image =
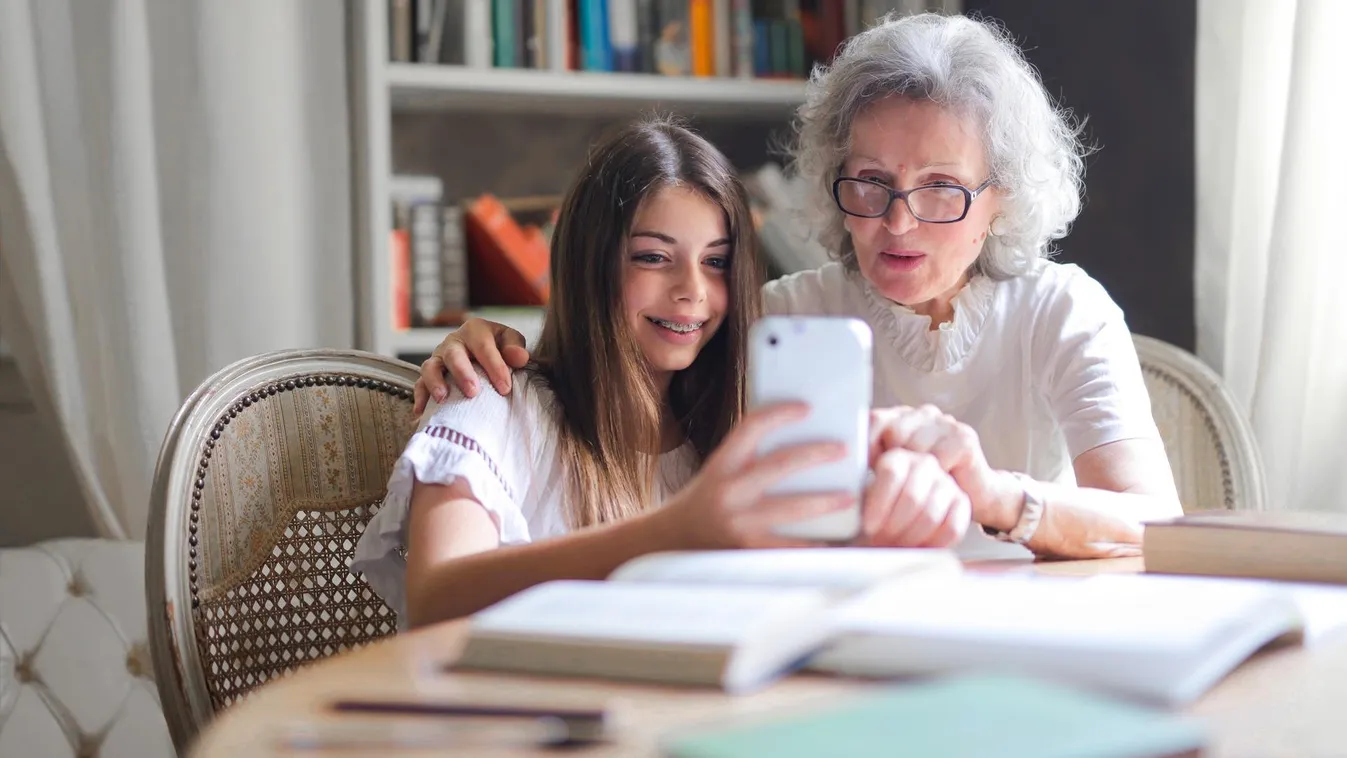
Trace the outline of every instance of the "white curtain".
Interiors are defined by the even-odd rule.
[[[182,399],[213,371],[247,355],[282,348],[351,346],[354,342],[345,52],[345,5],[339,0],[0,0],[0,323],[37,404],[59,427],[100,530],[109,537],[143,537],[153,465],[169,421]]]
[[[1196,265],[1197,345],[1200,356],[1222,374],[1252,420],[1265,460],[1271,508],[1347,511],[1347,266],[1347,90],[1341,75],[1342,33],[1347,27],[1347,3],[1342,0],[1199,0],[1196,79],[1197,215]]]

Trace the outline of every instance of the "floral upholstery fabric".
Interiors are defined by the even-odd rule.
[[[198,646],[212,702],[219,709],[259,685],[305,662],[316,660],[394,632],[396,617],[349,567],[350,556],[366,524],[380,505],[392,467],[414,428],[409,399],[401,393],[349,377],[318,376],[273,383],[252,393],[222,416],[200,457],[198,476],[199,503],[191,515],[197,552],[192,564]]]

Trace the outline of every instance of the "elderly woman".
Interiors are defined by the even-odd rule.
[[[971,19],[927,14],[888,20],[851,39],[829,67],[815,68],[799,116],[796,167],[812,186],[820,239],[835,252],[837,262],[768,283],[762,292],[767,313],[851,316],[867,321],[875,333],[874,403],[900,409],[881,412],[875,428],[889,443],[932,454],[969,495],[973,520],[987,531],[1039,553],[1064,557],[1098,557],[1137,553],[1142,522],[1182,512],[1125,318],[1103,287],[1078,267],[1048,261],[1052,242],[1064,236],[1080,209],[1083,165],[1077,131],[1049,98],[1036,74],[1003,29]],[[506,362],[518,366],[528,359],[519,333],[476,319],[448,337],[423,366],[420,392],[442,397],[446,367],[465,394],[477,392],[471,357],[479,361],[500,392],[510,391]],[[870,537],[884,544],[905,544],[900,530]],[[866,524],[884,524],[883,514],[866,514]]]

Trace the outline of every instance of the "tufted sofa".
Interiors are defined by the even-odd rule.
[[[39,543],[28,547],[0,549],[0,756],[7,758],[166,758],[176,755],[160,706],[149,654],[144,586],[144,544],[96,539],[64,539]]]

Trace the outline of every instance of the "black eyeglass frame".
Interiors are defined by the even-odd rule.
[[[837,207],[844,213],[861,218],[883,218],[891,211],[894,200],[902,199],[912,217],[924,223],[956,223],[964,219],[971,208],[972,202],[994,182],[991,176],[974,190],[959,184],[949,183],[927,184],[904,191],[895,189],[878,181],[861,177],[839,176],[832,184],[832,194]],[[913,192],[931,188],[958,189],[963,193],[965,200],[963,212],[956,218],[945,220],[930,220],[918,215],[911,207],[908,197]],[[889,199],[882,212],[871,215],[856,213],[846,209],[840,198],[840,188],[843,182],[859,182],[883,189],[889,193]]]

